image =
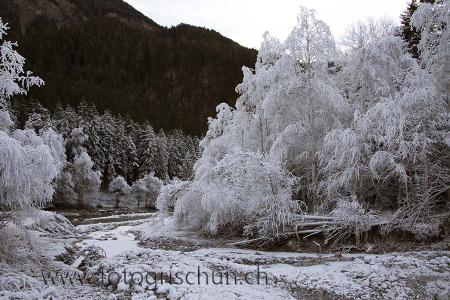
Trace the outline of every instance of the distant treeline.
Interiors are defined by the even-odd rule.
[[[134,182],[145,175],[154,172],[157,177],[163,180],[171,178],[189,179],[192,174],[193,165],[200,154],[198,137],[186,135],[179,129],[166,134],[163,129],[156,133],[154,129],[148,122],[141,125],[130,119],[112,115],[108,110],[101,114],[94,105],[83,101],[74,109],[68,105],[64,108],[59,102],[53,115],[39,103],[16,104],[13,108],[14,112],[21,111],[27,113],[16,118],[19,128],[33,129],[38,133],[51,128],[66,140],[66,154],[69,161],[73,158],[75,144],[70,142],[75,128],[81,128],[87,138],[80,146],[84,147],[94,163],[93,169],[102,173],[102,188],[105,192],[114,177],[121,176],[125,178],[128,183]],[[21,124],[21,118],[27,121]]]

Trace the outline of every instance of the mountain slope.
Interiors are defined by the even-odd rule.
[[[0,16],[10,24],[11,28],[8,38],[19,42],[19,50],[27,59],[27,67],[46,81],[46,87],[31,90],[30,96],[52,109],[58,101],[75,106],[82,99],[95,103],[100,110],[109,109],[116,114],[129,115],[137,121],[149,120],[154,127],[167,129],[180,128],[190,133],[201,134],[206,128],[206,118],[213,115],[217,104],[224,101],[233,103],[236,97],[234,88],[242,79],[241,66],[252,66],[256,58],[256,50],[245,48],[214,31],[184,24],[171,28],[160,26],[121,0],[3,0],[0,9]]]

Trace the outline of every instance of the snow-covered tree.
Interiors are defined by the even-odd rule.
[[[0,189],[2,192],[0,195],[0,202],[1,216],[5,213],[12,213],[18,222],[24,216],[31,216],[34,209],[38,208],[51,201],[54,190],[52,184],[58,173],[55,161],[48,146],[44,145],[41,139],[39,145],[28,145],[17,140],[9,136],[4,132],[0,130],[0,170]]]
[[[383,98],[391,96],[395,94],[409,70],[409,65],[404,62],[409,60],[407,55],[404,50],[404,43],[399,37],[389,36],[385,38],[375,41],[369,45],[363,47],[352,52],[341,72],[337,76],[337,83],[347,103],[351,104],[353,112],[357,110],[363,114]]]
[[[67,199],[58,199],[58,202],[64,202],[64,200],[71,202],[71,195],[76,195],[76,201],[75,205],[82,207],[94,206],[97,200],[97,194],[99,191],[101,180],[101,172],[94,169],[94,164],[84,146],[89,137],[84,133],[83,128],[74,128],[71,133],[67,143],[67,146],[69,150],[69,160],[64,169],[57,186],[59,198],[62,197]]]
[[[159,178],[155,177],[154,172],[146,175],[142,178],[133,183],[132,188],[131,186],[131,191],[138,204],[138,209],[143,202],[143,208],[155,208],[156,201],[161,191],[162,185],[163,187],[163,182]]]
[[[156,138],[156,152],[152,162],[152,169],[157,177],[163,180],[168,179],[168,163],[169,155],[167,145],[167,138],[164,131],[161,129]]]
[[[396,25],[394,21],[390,19],[386,18],[377,19],[369,18],[365,21],[360,21],[353,24],[348,28],[344,36],[342,44],[347,48],[352,51],[363,48],[376,42],[381,39],[391,35],[395,33]]]
[[[176,204],[175,215],[179,223],[215,233],[219,232],[225,228],[235,226],[240,228],[254,222],[260,235],[267,237],[275,235],[290,221],[290,217],[298,211],[299,203],[291,200],[298,189],[303,199],[315,204],[317,182],[319,177],[317,154],[328,131],[342,125],[341,119],[348,119],[348,108],[333,79],[333,60],[336,56],[336,49],[333,37],[327,25],[316,18],[315,12],[302,8],[297,25],[283,44],[266,33],[257,59],[255,70],[244,68],[244,81],[236,88],[240,95],[235,110],[224,103],[217,107],[217,118],[209,120],[208,132],[200,144],[203,152],[195,167],[195,177],[187,192]],[[296,180],[291,172],[301,179]]]
[[[25,95],[28,89],[33,86],[40,86],[45,83],[38,77],[33,76],[30,71],[25,72],[24,68],[25,60],[14,48],[18,44],[4,40],[4,36],[7,34],[8,26],[0,18],[0,41],[2,41],[0,48],[1,59],[2,63],[0,67],[0,110],[5,111],[9,105],[9,100],[11,96],[19,94]]]
[[[61,134],[57,134],[53,129],[49,128],[41,133],[41,138],[43,139],[43,143],[49,147],[52,155],[54,157],[58,173],[61,173],[67,162],[66,151],[65,146],[65,142]]]
[[[115,199],[115,207],[119,209],[120,202],[125,196],[129,195],[130,191],[130,187],[126,181],[122,176],[118,176],[112,181],[109,188],[110,192],[114,193]]]
[[[156,177],[154,173],[150,173],[150,174],[145,175],[142,179],[145,184],[147,188],[147,194],[144,199],[144,204],[146,208],[155,208],[156,201],[163,185],[163,184],[162,180],[157,177]]]
[[[157,150],[157,144],[156,135],[152,127],[147,121],[143,126],[139,134],[138,139],[139,143],[137,148],[140,170],[139,168],[140,174],[146,174],[153,171],[154,173],[153,164]]]
[[[72,166],[73,170],[72,181],[73,179],[74,190],[77,195],[78,202],[78,206],[83,207],[91,207],[95,205],[97,201],[97,196],[100,188],[101,180],[101,171],[93,171],[94,164],[91,159],[87,152],[83,151],[75,156],[73,160]]]
[[[403,70],[396,83],[397,88],[387,94],[364,114],[356,114],[351,128],[343,130],[334,130],[327,135],[321,157],[323,177],[322,185],[327,192],[328,199],[333,200],[354,195],[359,201],[374,202],[380,207],[393,207],[397,209],[397,218],[399,222],[407,221],[410,225],[429,217],[438,199],[448,188],[450,180],[448,161],[448,146],[445,141],[448,135],[450,115],[446,110],[446,104],[443,97],[438,91],[430,75],[418,65],[416,61],[403,48],[401,56],[401,63],[407,70]]]
[[[131,193],[136,200],[137,202],[137,209],[141,208],[141,203],[142,203],[147,199],[149,192],[145,181],[141,178],[133,183],[131,187]]]
[[[75,192],[75,187],[72,173],[66,167],[60,174],[56,180],[56,189],[55,194],[53,198],[53,204],[64,207],[73,207],[78,205],[77,196]]]
[[[52,127],[52,124],[50,116],[50,112],[45,108],[38,102],[37,101],[36,106],[33,110],[33,112],[29,116],[25,124],[25,128],[32,129],[36,131],[36,133],[40,133],[42,130],[46,130]]]
[[[411,19],[413,27],[420,32],[421,37],[417,47],[420,54],[420,58],[422,63],[425,67],[433,76],[437,83],[440,93],[446,97],[446,101],[450,104],[450,49],[450,0],[437,1],[433,4],[429,3],[421,3],[418,9],[413,15]]]
[[[25,59],[14,50],[16,44],[3,40],[9,27],[0,20],[0,57],[1,62],[0,67],[0,224],[5,224],[5,219],[11,219],[18,223],[25,217],[32,216],[35,209],[40,207],[51,201],[54,190],[52,184],[58,173],[57,159],[52,156],[52,151],[35,132],[18,131],[12,136],[8,135],[12,124],[8,111],[10,98],[14,95],[21,94],[26,94],[30,87],[44,85],[40,78],[32,76],[30,72],[24,72]]]
[[[175,215],[179,224],[193,228],[204,230],[213,234],[235,230],[242,232],[247,228],[247,233],[257,233],[261,236],[269,238],[277,236],[284,226],[291,225],[293,214],[300,211],[300,204],[292,198],[296,179],[284,168],[280,160],[272,156],[265,157],[259,154],[242,152],[233,154],[228,154],[214,167],[195,179],[188,189],[175,204]],[[181,182],[175,186],[170,186],[161,197],[159,205],[163,211],[170,206],[170,197],[176,196],[171,194],[176,191],[173,187],[180,188]]]
[[[333,37],[327,25],[316,18],[314,11],[303,8],[300,13],[298,20],[298,24],[281,47],[281,57],[275,62],[265,62],[261,57],[277,57],[277,55],[267,55],[264,51],[273,51],[280,52],[280,46],[262,47],[259,55],[261,58],[257,63],[254,77],[251,81],[253,85],[267,87],[258,93],[253,93],[251,89],[249,96],[246,88],[250,85],[246,81],[238,88],[243,95],[242,101],[249,97],[256,98],[253,103],[262,97],[262,103],[256,106],[258,119],[256,128],[260,128],[260,137],[266,131],[265,144],[261,143],[262,151],[269,151],[274,154],[280,153],[288,168],[301,178],[302,194],[314,202],[318,171],[318,162],[316,154],[320,150],[324,136],[331,129],[341,126],[341,121],[345,120],[348,109],[344,100],[330,75],[330,64],[336,56],[336,49]],[[265,44],[273,45],[278,43],[268,40]],[[238,101],[237,109],[240,110],[241,101],[241,97]]]

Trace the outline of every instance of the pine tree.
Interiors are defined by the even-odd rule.
[[[407,8],[401,16],[401,32],[403,40],[407,43],[408,50],[414,58],[418,59],[419,57],[418,44],[420,40],[420,33],[412,26],[411,22],[411,18],[413,14],[417,9],[419,5],[418,0],[413,0],[409,3]]]
[[[136,179],[134,173],[135,175],[135,169],[139,167],[138,162],[137,151],[135,143],[133,141],[132,137],[129,135],[125,135],[123,142],[124,143],[123,147],[125,156],[124,159],[125,159],[124,163],[125,169],[124,167],[125,177],[128,182],[134,182]]]
[[[176,130],[167,136],[167,148],[169,153],[168,166],[168,173],[171,178],[177,177],[180,178],[181,176],[180,172],[183,164],[183,160],[186,155],[187,148],[186,143],[186,138],[181,130]]]
[[[99,117],[99,144],[100,152],[99,156],[103,164],[97,168],[103,170],[102,186],[102,190],[106,191],[107,190],[112,179],[116,176],[115,166],[115,160],[117,156],[117,146],[115,142],[116,123],[113,115],[109,111],[105,111],[105,113]]]
[[[148,122],[147,121],[139,131],[138,136],[138,146],[139,172],[140,177],[143,175],[148,174],[153,171],[154,173],[154,158],[156,154],[157,150],[157,145],[156,136],[152,126]]]
[[[127,169],[127,178],[128,182],[134,182],[138,179],[139,173],[138,145],[137,133],[138,131],[139,125],[133,121],[130,117],[127,117],[126,122],[127,156],[128,154]]]
[[[100,116],[95,106],[91,104],[82,112],[81,117],[83,121],[84,132],[88,135],[88,139],[86,143],[86,149],[94,162],[96,170],[101,170],[104,165],[106,161],[106,153],[102,147],[101,138],[101,127],[102,125]]]
[[[165,133],[162,128],[157,135],[156,144],[156,155],[153,157],[152,166],[154,170],[157,177],[164,181],[168,179],[168,163],[169,155],[167,147],[167,139]]]
[[[436,0],[411,0],[406,9],[401,16],[401,35],[403,39],[406,43],[410,53],[415,59],[419,59],[420,55],[420,52],[418,48],[418,45],[421,39],[421,35],[419,30],[418,30],[412,25],[411,20],[412,15],[416,12],[421,3],[428,3],[432,4],[436,2]]]
[[[74,109],[68,105],[64,108],[59,102],[52,118],[52,122],[54,127],[58,133],[62,134],[65,139],[67,139],[70,137],[72,130],[79,127],[81,122],[81,119]]]

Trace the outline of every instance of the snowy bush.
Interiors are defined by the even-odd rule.
[[[184,181],[177,179],[179,178],[175,178],[163,186],[159,195],[156,202],[156,208],[162,213],[167,213],[173,211],[176,204],[181,197],[186,193],[189,186],[191,182],[189,181]]]
[[[51,233],[64,236],[74,236],[74,227],[70,221],[62,215],[53,212],[43,211],[37,211],[33,217],[34,218],[29,218],[23,222],[26,229],[39,231],[44,232]]]
[[[266,157],[259,154],[241,152],[234,154],[228,154],[214,167],[197,179],[183,196],[175,203],[175,215],[179,224],[189,226],[197,227],[213,234],[224,232],[234,229],[243,230],[244,226],[251,224],[255,224],[259,234],[265,237],[277,236],[283,227],[290,224],[292,215],[299,211],[299,203],[291,199],[296,179],[290,173],[285,170],[278,159]]]

